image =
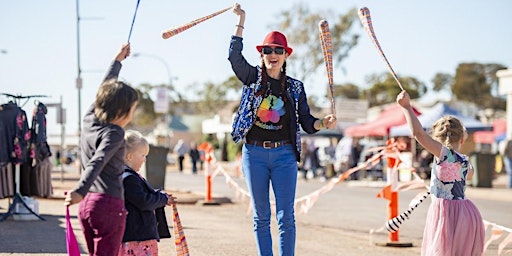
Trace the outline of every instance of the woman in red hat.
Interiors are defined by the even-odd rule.
[[[245,12],[239,4],[235,4],[233,10],[239,17],[234,34],[231,39],[228,58],[237,77],[243,84],[241,101],[233,125],[232,136],[235,142],[245,142],[242,151],[242,165],[243,173],[252,197],[254,229],[259,255],[272,255],[272,242],[270,230],[271,209],[269,195],[269,187],[271,182],[275,197],[276,205],[276,214],[279,230],[279,255],[294,255],[296,233],[294,211],[294,205],[297,175],[297,163],[300,159],[301,144],[300,133],[300,126],[307,133],[314,133],[322,129],[335,127],[337,121],[332,114],[320,119],[311,115],[302,81],[286,76],[286,59],[292,54],[293,50],[288,44],[285,36],[277,31],[273,31],[268,34],[261,45],[255,46],[261,57],[261,63],[258,67],[250,65],[241,53],[243,47],[242,40],[245,18]]]

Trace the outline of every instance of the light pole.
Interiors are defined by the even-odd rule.
[[[169,82],[167,86],[161,86],[157,88],[157,99],[155,102],[155,112],[164,114],[163,123],[163,127],[164,125],[163,131],[165,134],[165,141],[164,143],[166,147],[170,146],[169,136],[171,136],[169,128],[170,117],[169,112],[169,90],[173,90],[172,82],[173,78],[170,72],[169,66],[166,61],[162,58],[156,55],[143,53],[134,53],[133,56],[134,58],[141,57],[147,57],[152,58],[158,61],[163,64],[166,70]],[[157,139],[156,138],[157,144],[160,144]],[[162,128],[162,123],[159,128]]]
[[[166,70],[169,82],[168,86],[172,86],[172,83],[173,79],[171,75],[169,66],[166,61],[162,58],[156,55],[143,53],[138,52],[133,54],[133,57],[137,58],[138,57],[147,57],[152,58],[157,60],[164,65]]]
[[[80,50],[80,25],[79,4],[79,0],[76,0],[76,23],[77,29],[76,27],[77,39],[77,71],[76,86],[78,93],[78,134],[79,140],[80,142],[81,124],[81,94],[82,82],[81,73]]]
[[[77,160],[79,161],[78,168],[81,174],[81,163],[80,165],[81,158],[80,147],[81,127],[82,123],[81,122],[82,115],[81,100],[82,79],[81,75],[82,73],[80,57],[80,23],[81,19],[79,11],[79,0],[76,0],[76,26],[77,48],[77,71],[76,86],[78,94],[77,96],[78,108],[78,128],[77,132],[78,140],[78,149]],[[91,19],[97,19],[96,17]]]

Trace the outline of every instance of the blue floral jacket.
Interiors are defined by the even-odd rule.
[[[244,85],[242,91],[240,105],[233,121],[233,130],[231,134],[236,143],[243,141],[248,132],[252,127],[256,119],[256,113],[263,99],[263,96],[256,96],[255,93],[261,88],[262,73],[261,67],[257,66],[251,66],[246,60],[241,53],[243,46],[241,37],[232,36],[229,51],[229,60],[235,74]],[[291,126],[296,128],[290,130],[292,141],[295,147],[295,153],[298,162],[300,160],[301,142],[300,129],[299,124],[305,132],[311,134],[319,131],[314,128],[314,123],[317,119],[311,115],[307,99],[302,82],[293,78],[287,76],[287,80],[286,95],[292,104],[293,112],[295,114],[290,117]]]

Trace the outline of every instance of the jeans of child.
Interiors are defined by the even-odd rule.
[[[247,185],[252,197],[253,215],[254,229],[259,255],[266,256],[273,255],[272,250],[272,241],[270,229],[271,217],[271,211],[269,189],[271,182],[275,198],[276,208],[276,216],[279,232],[279,255],[294,255],[296,235],[295,219],[294,214],[294,205],[297,177],[297,162],[293,146],[289,145],[268,149],[258,146],[245,144],[242,150],[242,164],[243,172]]]
[[[107,256],[117,255],[121,245],[125,229],[127,212],[123,200],[107,194],[89,192],[79,204],[79,218],[90,255]]]

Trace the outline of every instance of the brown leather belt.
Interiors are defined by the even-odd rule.
[[[263,147],[263,148],[268,149],[280,147],[285,145],[289,145],[292,143],[289,141],[264,141],[250,140],[246,140],[246,143],[252,145]]]

